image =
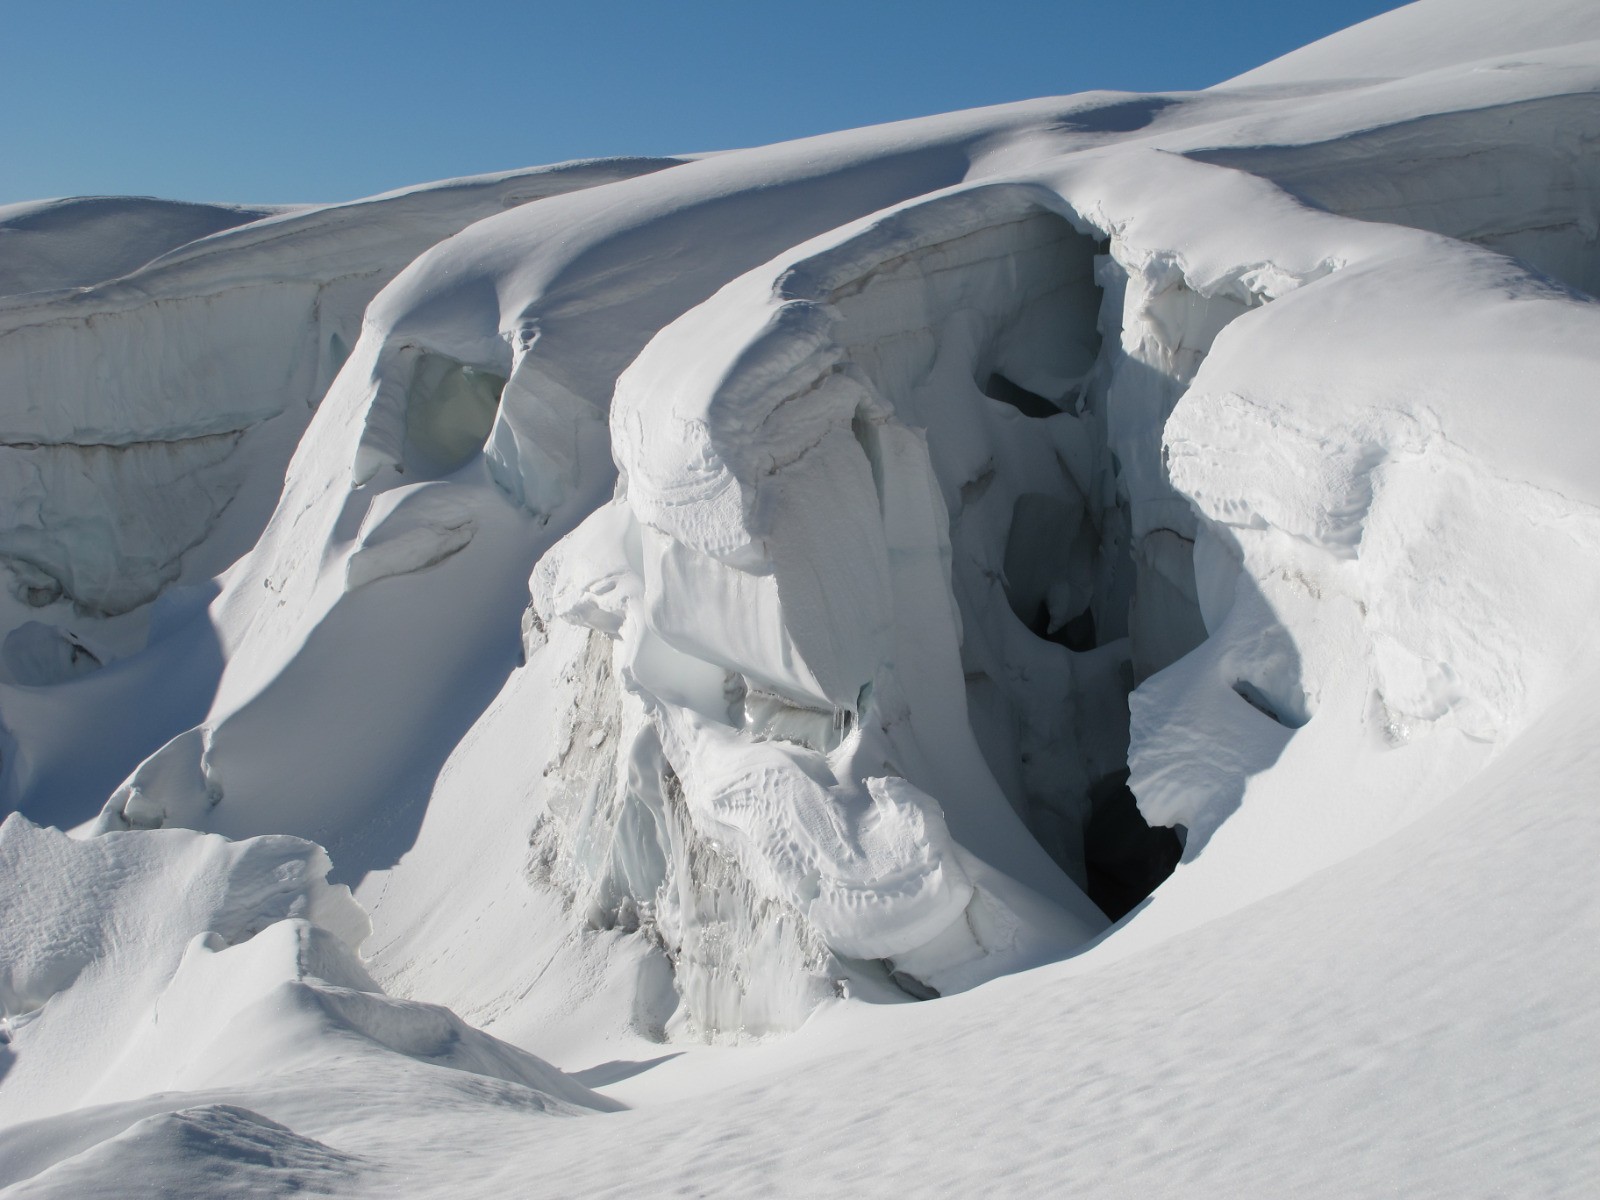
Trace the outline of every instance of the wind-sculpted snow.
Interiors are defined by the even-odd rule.
[[[0,853],[14,909],[29,918],[4,924],[0,993],[11,1046],[5,1111],[10,1120],[38,1117],[83,1104],[140,1095],[152,1085],[146,1071],[118,1071],[123,1052],[138,1056],[125,1035],[168,985],[194,938],[203,935],[211,951],[246,941],[266,925],[295,915],[317,921],[353,948],[368,933],[367,919],[345,890],[324,883],[329,861],[319,846],[279,836],[234,844],[213,836],[172,829],[150,839],[130,834],[79,842],[13,814],[0,827]]]
[[[1297,196],[1341,215],[1422,227],[1523,259],[1553,278],[1590,294],[1600,289],[1600,179],[1594,166],[1600,101],[1592,92],[1507,102],[1472,111],[1428,115],[1350,134],[1335,142],[1196,151],[1195,158],[1261,174]]]
[[[270,215],[139,202],[137,235],[111,253],[101,201],[0,211],[0,261],[16,226],[34,240],[9,277],[71,286],[0,303],[0,786],[14,814],[0,831],[7,895],[0,921],[0,1168],[39,1194],[95,1194],[123,1163],[155,1187],[199,1180],[217,1194],[563,1193],[562,1161],[587,1189],[662,1190],[661,1161],[713,1190],[745,1190],[774,1140],[818,1138],[830,1188],[859,1187],[884,1154],[905,1193],[940,1187],[940,1162],[851,1140],[855,1123],[910,1121],[917,1145],[985,1146],[959,1176],[1049,1191],[1058,1155],[1131,1164],[1142,1194],[1185,1193],[1220,1146],[1236,1162],[1258,1119],[1230,1099],[1282,1070],[1346,1098],[1309,1126],[1273,1091],[1273,1151],[1240,1176],[1262,1195],[1301,1190],[1370,1104],[1396,1142],[1441,1148],[1440,1195],[1472,1190],[1483,1111],[1600,1114],[1600,1095],[1578,1067],[1523,1078],[1505,1038],[1483,1034],[1492,1079],[1431,1059],[1457,986],[1410,932],[1403,971],[1339,932],[1425,911],[1457,974],[1491,976],[1459,959],[1481,929],[1514,925],[1534,1061],[1592,1006],[1558,930],[1510,913],[1509,879],[1579,898],[1583,763],[1539,766],[1588,710],[1570,688],[1600,670],[1600,485],[1596,481],[1599,22],[1581,3],[1424,0],[1206,92],[1048,99],[722,154],[562,165]],[[1517,1131],[1538,1176],[1573,1181],[1585,1167],[1555,1119]],[[742,1079],[730,1146],[701,1154],[723,1085]],[[1380,1011],[1390,983],[1439,1010],[1434,1026]],[[625,1101],[652,1110],[616,1123],[550,1121]],[[1471,1003],[1506,1029],[1502,989],[1477,980]],[[1473,1105],[1399,1100],[1432,1078]],[[803,1079],[820,1046],[843,1093]],[[650,1161],[589,1151],[640,1135]],[[1569,835],[1531,835],[1548,803]],[[1171,1111],[1167,1078],[1205,1117]]]
[[[71,1194],[149,1152],[164,1171],[219,1176],[218,1188],[241,1170],[258,1187],[289,1190],[302,1171],[348,1184],[361,1160],[284,1129],[254,1108],[302,1119],[303,1083],[336,1062],[357,1094],[397,1088],[413,1092],[410,1104],[490,1085],[510,1103],[530,1111],[561,1113],[610,1105],[535,1057],[470,1028],[444,1008],[383,996],[353,953],[371,926],[346,889],[325,884],[327,857],[317,846],[281,835],[239,842],[178,830],[77,841],[14,814],[0,828],[0,863],[28,922],[7,922],[0,947],[6,1089],[0,1100],[0,1184],[33,1177],[38,1194]]]
[[[126,1179],[136,1178],[154,1194],[256,1197],[275,1195],[335,1196],[351,1188],[365,1163],[238,1106],[219,1103],[148,1117],[121,1134],[53,1166],[10,1190],[12,1195],[24,1197],[117,1197],[125,1195]]]
[[[1600,330],[1600,309],[1501,259],[1458,246],[1347,270],[1270,307],[1225,333],[1167,425],[1165,442],[1172,478],[1207,519],[1207,546],[1196,548],[1210,641],[1133,697],[1134,785],[1149,816],[1190,825],[1192,838],[1212,833],[1281,846],[1279,857],[1256,868],[1265,882],[1300,873],[1311,855],[1302,839],[1314,830],[1318,857],[1370,842],[1431,806],[1440,792],[1468,777],[1548,703],[1593,648],[1586,615],[1595,586],[1600,524],[1587,450],[1551,444],[1540,430],[1582,428],[1595,397],[1574,357]],[[1428,336],[1396,330],[1383,307],[1428,305]],[[1260,813],[1228,816],[1241,793]],[[1229,686],[1256,709],[1221,703]],[[1226,747],[1226,753],[1194,754],[1199,745]],[[1217,774],[1198,787],[1196,765]],[[1341,761],[1336,777],[1320,764]]]

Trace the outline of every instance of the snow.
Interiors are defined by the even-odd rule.
[[[82,200],[0,210],[5,248],[19,237],[46,242],[65,258],[90,255],[107,273],[50,277],[56,285],[84,283],[65,293],[42,291],[30,272],[24,294],[0,298],[0,394],[7,398],[0,421],[0,491],[7,516],[0,530],[0,558],[43,576],[35,587],[93,610],[116,615],[144,605],[183,573],[184,559],[200,558],[188,578],[208,579],[250,547],[270,514],[289,454],[360,330],[363,311],[376,292],[421,251],[479,218],[546,196],[663,168],[670,160],[617,160],[508,173],[415,188],[365,201],[268,213],[221,209],[197,226],[196,206],[166,202]],[[237,529],[221,529],[228,508],[251,510],[234,514]],[[106,247],[108,227],[124,232]]]
[[[318,939],[339,938],[352,948],[368,933],[368,920],[344,889],[325,884],[328,861],[321,848],[294,838],[272,837],[236,843],[184,830],[165,830],[153,839],[124,833],[81,842],[13,813],[0,828],[0,851],[17,908],[29,912],[29,922],[9,922],[4,933],[4,998],[8,1027],[19,1046],[9,1070],[5,1112],[8,1118],[37,1117],[89,1103],[140,1095],[149,1089],[150,1058],[172,1069],[170,1056],[139,1044],[168,1034],[154,1027],[141,1039],[137,1019],[165,993],[212,990],[189,980],[195,959],[248,940],[263,925],[280,937],[291,930],[287,917],[313,921]],[[134,1031],[117,1053],[108,1054],[113,1028]],[[192,1021],[179,1020],[176,1032],[185,1039],[197,1033]],[[119,1060],[142,1057],[141,1070],[127,1070]],[[242,977],[224,979],[232,986],[249,986]],[[215,1009],[215,993],[199,1007]]]
[[[794,1042],[759,1048],[760,1063],[700,1068],[710,1084],[677,1059],[614,1089],[637,1108],[613,1122],[575,1123],[541,1153],[575,1194],[607,1194],[649,1173],[689,1192],[759,1189],[797,1197],[888,1185],[907,1191],[1139,1195],[1583,1195],[1600,1169],[1590,1129],[1596,1114],[1596,960],[1590,949],[1600,913],[1587,880],[1600,833],[1590,800],[1596,787],[1592,687],[1585,683],[1547,724],[1441,807],[1441,820],[1417,823],[1382,845],[1254,907],[1140,953],[1109,962],[1115,936],[1089,954],[927,1006],[831,1013]],[[600,1140],[627,1139],[633,1169],[608,1162]],[[510,1174],[501,1170],[478,1187],[486,1196]],[[700,1092],[682,1108],[668,1098],[678,1089]],[[1527,803],[1530,778],[1543,784],[1538,804]]]
[[[335,1196],[355,1179],[360,1160],[333,1150],[239,1106],[218,1104],[149,1117],[80,1155],[53,1166],[12,1190],[18,1195],[118,1196],[129,1176],[164,1195],[257,1196],[276,1187],[308,1195]]]
[[[77,197],[0,206],[0,246],[4,251],[4,267],[0,277],[0,295],[8,296],[91,286],[121,276],[188,242],[274,214],[275,208],[200,204],[140,197]]]
[[[1541,2],[1524,6],[1511,20],[1500,6],[1480,0],[1418,0],[1309,45],[1228,81],[1227,86],[1298,83],[1304,81],[1339,81],[1417,75],[1501,55],[1530,53],[1600,38],[1600,14],[1582,4]]]
[[[1595,483],[1600,187],[1590,167],[1600,84],[1600,19],[1579,0],[1421,0],[1204,92],[1052,98],[720,154],[563,164],[285,211],[92,198],[0,209],[0,695],[0,1102],[0,1184],[12,1195],[827,1193],[1587,1195],[1600,1180],[1594,884],[1600,496]]]

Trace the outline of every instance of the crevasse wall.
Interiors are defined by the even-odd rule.
[[[611,851],[639,835],[629,807],[650,811],[650,838],[707,840],[841,959],[885,958],[894,978],[937,990],[1001,969],[1039,929],[1044,896],[1079,923],[1076,935],[1047,918],[1067,946],[1104,922],[1084,897],[1083,837],[1093,784],[1123,768],[1134,645],[1158,667],[1190,648],[1200,621],[1185,537],[1156,565],[1134,559],[1133,537],[1172,535],[1159,518],[1194,520],[1159,470],[1159,426],[1218,329],[1252,301],[1189,292],[1169,264],[1139,270],[1137,288],[1113,288],[1134,317],[1128,337],[1115,304],[1106,305],[1111,338],[1103,350],[1094,235],[1076,230],[1048,195],[1021,188],[975,189],[893,211],[822,247],[741,278],[658,336],[620,382],[612,422],[623,483],[618,499],[553,550],[535,574],[536,642],[553,620],[579,623],[615,643],[617,689],[644,703],[650,767],[632,753],[601,763],[602,794],[555,811],[541,837],[566,840],[550,861],[583,861],[598,832]],[[895,893],[862,871],[925,861],[943,825],[983,874],[963,906],[960,935],[883,900]],[[1047,626],[1031,632],[1015,612],[1002,564],[1023,499],[1047,500],[1073,521],[1037,534],[1083,548],[1035,586],[1046,599]],[[654,919],[669,847],[642,874],[613,858],[567,881],[574,892],[603,897],[604,921]],[[872,826],[923,831],[891,840],[902,860],[862,863],[847,823],[867,792]],[[1083,610],[1097,610],[1101,639],[1075,651],[1042,638]],[[996,377],[1047,402],[1057,415],[1034,419],[980,388]],[[1128,608],[1141,576],[1160,571],[1171,596],[1143,587],[1145,637],[1128,637]],[[656,795],[682,788],[691,827],[669,832]],[[1029,835],[1047,813],[1073,884]],[[843,918],[828,890],[853,874],[865,899]],[[834,825],[836,833],[798,848],[772,834]],[[727,1029],[736,1007],[694,1008],[694,1021]],[[765,952],[721,941],[747,974]],[[706,354],[711,332],[739,331],[722,358]],[[1013,740],[989,739],[991,768],[973,737],[974,725]],[[725,780],[711,764],[732,753],[745,765]],[[1147,473],[1130,484],[1111,444]],[[813,975],[848,968],[796,954]],[[1126,279],[1125,266],[1102,257],[1101,279]],[[681,972],[694,952],[668,935]],[[597,774],[581,756],[570,785]],[[963,696],[987,706],[971,721]]]
[[[17,573],[12,590],[39,608],[61,599],[92,614],[117,615],[145,605],[180,574],[183,556],[206,539],[250,475],[281,477],[288,455],[360,331],[363,311],[378,291],[425,248],[491,213],[545,196],[665,167],[671,160],[617,160],[458,181],[348,204],[275,214],[174,246],[123,278],[89,280],[90,287],[6,297],[0,304],[0,558]],[[270,510],[271,498],[252,497],[253,512],[203,564],[205,576],[220,570],[250,546]],[[57,219],[80,241],[88,217],[69,207]],[[172,206],[174,229],[189,229],[187,208]],[[263,432],[259,427],[280,417],[291,428]],[[278,248],[291,240],[297,251],[286,259]]]

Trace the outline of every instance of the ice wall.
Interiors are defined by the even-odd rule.
[[[19,295],[0,302],[0,632],[39,621],[96,646],[99,665],[142,656],[133,669],[113,672],[69,698],[25,688],[0,694],[0,720],[13,744],[0,769],[0,796],[42,818],[76,825],[146,756],[206,714],[221,667],[217,639],[196,596],[216,594],[211,582],[258,542],[284,487],[289,463],[331,381],[358,342],[364,310],[375,293],[421,251],[486,215],[672,165],[672,159],[574,163],[417,187],[348,204],[278,212],[178,245],[128,275],[70,291]],[[64,262],[80,253],[114,275],[118,260],[97,253],[104,229],[69,203],[28,224],[27,236]],[[356,575],[416,551],[412,539],[369,556]],[[182,637],[162,638],[180,612],[192,628]],[[152,675],[166,680],[155,698],[139,694]],[[182,213],[164,229],[174,238],[189,228]],[[466,523],[447,516],[445,537],[459,537]],[[151,602],[169,591],[174,602],[159,613]]]
[[[0,556],[13,570],[12,590],[31,605],[63,599],[93,614],[118,614],[145,604],[180,574],[182,557],[210,534],[240,490],[244,473],[281,477],[292,447],[359,333],[363,311],[377,291],[425,248],[486,215],[547,196],[662,168],[669,160],[617,160],[567,165],[412,189],[349,204],[270,213],[122,202],[156,226],[143,241],[121,221],[130,241],[108,256],[98,210],[81,202],[0,216],[6,248],[24,236],[37,254],[65,262],[76,255],[98,264],[92,279],[69,270],[61,279],[96,286],[15,296],[0,302],[0,500]],[[200,566],[200,579],[219,571],[251,545],[270,511],[273,493],[246,498],[252,512],[229,523],[225,540]],[[223,468],[237,448],[245,457]],[[26,282],[45,280],[42,266]]]
[[[1083,887],[1125,912],[1174,865],[1177,839],[1146,827],[1126,789],[1127,695],[1135,682],[1178,659],[1205,638],[1192,558],[1195,514],[1167,479],[1160,429],[1221,328],[1261,300],[1246,284],[1194,290],[1174,261],[1110,240],[1042,189],[998,186],[959,191],[882,214],[739,279],[659,333],[620,380],[611,425],[622,485],[618,498],[555,548],[535,572],[531,654],[555,622],[569,622],[611,641],[616,659],[584,706],[634,717],[575,731],[553,774],[575,798],[554,805],[540,832],[541,858],[601,925],[644,923],[662,941],[684,979],[695,965],[696,909],[719,928],[717,977],[750,977],[781,962],[791,996],[849,974],[848,959],[884,958],[896,979],[918,991],[966,984],[1013,961],[1020,930],[1056,925],[1066,947],[1104,922]],[[917,906],[855,906],[846,922],[808,880],[855,876],[866,890],[848,834],[863,791],[875,798],[874,826],[924,830],[890,842],[925,856],[942,825],[984,874],[967,899],[963,939],[937,929],[937,887]],[[690,1020],[709,1030],[743,1025],[738,1005],[688,990]],[[794,848],[762,842],[772,829],[829,827],[845,840],[809,842],[798,875],[786,864]],[[734,864],[756,890],[741,897],[701,878],[714,860]],[[724,782],[712,764],[725,755],[764,768]],[[1077,922],[1076,933],[1045,916],[1044,897]],[[756,934],[791,929],[777,955]],[[684,907],[684,891],[721,896]]]
[[[676,860],[671,890],[723,894],[709,909],[743,911],[721,942],[723,975],[776,961],[755,933],[775,926],[756,917],[769,904],[794,914],[790,974],[818,973],[817,948],[847,959],[879,958],[916,990],[963,985],[1014,961],[1048,905],[999,873],[1001,869],[1063,905],[1053,937],[1083,939],[1104,921],[1031,840],[985,767],[960,706],[960,616],[951,591],[952,548],[946,499],[994,464],[990,422],[1013,434],[1003,488],[1044,487],[1071,487],[1049,442],[1023,436],[1015,409],[984,397],[976,383],[1003,372],[1070,405],[1096,360],[1092,243],[1024,189],[969,192],[903,209],[734,282],[657,336],[619,383],[612,430],[625,490],[541,563],[534,589],[539,628],[571,620],[614,640],[622,687],[647,713],[648,758],[598,773],[621,798],[606,834],[614,840],[630,803],[661,811],[651,795],[682,796],[682,817],[654,824]],[[725,893],[694,848],[705,840],[721,847],[754,894]],[[613,873],[608,886],[645,884],[626,901],[650,914],[664,890],[654,874]],[[663,930],[670,951],[692,960],[696,921],[679,918]],[[725,1028],[727,1009],[689,990],[690,1014],[704,1026]],[[593,837],[588,818],[553,828],[574,847]],[[802,848],[769,838],[781,829],[811,830]],[[964,851],[942,845],[946,824]]]
[[[886,158],[875,139],[842,138],[819,154],[804,144],[762,152],[746,165],[714,158],[673,170],[648,189],[623,183],[595,204],[553,200],[485,220],[412,265],[369,309],[367,326],[301,443],[277,515],[212,612],[233,648],[205,725],[176,737],[117,789],[98,824],[103,830],[189,823],[238,835],[268,827],[324,839],[353,873],[391,870],[422,819],[431,780],[461,733],[438,725],[439,688],[455,688],[462,721],[471,722],[504,680],[517,630],[505,617],[525,607],[527,573],[547,547],[609,493],[612,473],[603,417],[611,376],[654,331],[766,256],[897,198],[960,176],[970,130],[929,127]],[[893,815],[881,836],[867,820],[846,857],[866,858],[806,903],[842,914],[853,904],[904,908],[906,925],[883,946],[871,937],[851,939],[847,914],[835,917],[836,947],[796,920],[795,951],[773,951],[816,977],[820,990],[718,1002],[702,1030],[793,1026],[820,996],[833,994],[831,955],[881,957],[946,925],[965,896],[960,864],[935,844],[919,867],[913,832],[926,799],[893,786],[857,799],[858,818],[880,808]],[[454,390],[444,380],[509,374],[483,455],[469,452],[482,424],[450,456],[418,456],[415,413]],[[832,850],[823,846],[791,854],[773,841],[765,877],[742,881],[743,864],[714,889],[748,932],[754,897],[786,904]],[[833,746],[846,716],[794,706],[791,695],[755,686],[741,700],[752,722]],[[689,726],[672,733],[728,760],[720,787],[765,789],[761,771],[741,782],[737,742],[718,752],[718,732]],[[881,837],[896,847],[881,869],[904,872],[901,898],[873,898],[858,877],[883,855]],[[728,961],[694,915],[705,896],[681,903],[688,932],[674,944],[701,947],[709,964]],[[715,872],[720,839],[696,833],[712,850],[678,836],[674,861]],[[729,998],[743,991],[722,966],[695,984],[692,955],[680,963],[686,986]],[[457,596],[449,627],[417,640],[402,616],[449,607]],[[383,723],[328,719],[360,709],[374,692],[386,695]],[[816,795],[797,784],[777,802],[798,812],[816,809]],[[675,770],[655,780],[662,797],[689,785]],[[666,256],[630,252],[654,239],[679,249]],[[746,236],[706,240],[732,223]],[[377,813],[401,813],[372,836]],[[293,743],[300,752],[288,761],[275,748]],[[889,991],[882,966],[866,972]],[[635,846],[629,860],[653,861]],[[663,806],[661,828],[677,818]]]

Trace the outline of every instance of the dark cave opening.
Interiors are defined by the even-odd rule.
[[[1096,782],[1090,793],[1090,814],[1083,831],[1088,896],[1112,921],[1118,920],[1147,898],[1175,869],[1183,853],[1183,842],[1178,830],[1163,826],[1150,826],[1138,809],[1134,795],[1127,785],[1128,772],[1124,771]]]
[[[1029,630],[1037,637],[1060,645],[1073,652],[1081,653],[1092,649],[1097,645],[1095,620],[1092,607],[1086,607],[1079,613],[1052,628],[1051,615],[1048,603],[1040,602],[1034,618],[1029,624]]]
[[[1021,386],[998,372],[991,372],[982,389],[985,395],[1015,408],[1026,416],[1034,418],[1044,418],[1056,415],[1063,410],[1046,398]]]
[[[1013,614],[1035,639],[1069,653],[1065,671],[1080,684],[1069,705],[1119,706],[1125,719],[1127,699],[1149,659],[1163,664],[1192,648],[1198,615],[1171,576],[1183,577],[1173,563],[1192,546],[1188,539],[1159,538],[1161,557],[1133,537],[1125,501],[1101,506],[1064,478],[1060,493],[1025,492],[1015,500],[1004,553],[1004,589]],[[1180,831],[1147,824],[1128,785],[1126,720],[1106,723],[1100,743],[1074,763],[1050,747],[1023,752],[1012,795],[1021,794],[1019,812],[1037,841],[1110,919],[1119,920],[1149,896],[1176,868],[1184,848]],[[1035,420],[1060,415],[1060,408],[1018,387],[997,387],[994,374],[985,393],[1024,412],[1049,405]],[[1034,671],[1060,670],[1058,651],[1040,649],[1026,657]],[[1085,435],[1097,428],[1092,410],[1082,414]],[[1107,470],[1116,473],[1115,459],[1107,454]]]
[[[980,741],[1014,807],[1043,849],[1112,921],[1125,917],[1173,873],[1183,855],[1183,831],[1147,823],[1128,784],[1128,698],[1137,683],[1205,640],[1193,577],[1192,539],[1171,529],[1137,530],[1119,459],[1111,446],[1108,410],[1117,402],[1111,387],[1120,353],[1116,314],[1104,310],[1097,269],[1076,276],[1074,302],[1044,318],[1026,313],[1017,322],[1018,337],[1059,336],[1079,354],[1076,372],[1063,369],[1054,379],[1066,389],[1040,388],[1050,373],[1029,370],[1021,340],[1000,341],[1011,350],[981,362],[974,381],[984,396],[1024,417],[1029,439],[1072,448],[1057,451],[1059,479],[1037,478],[1013,500],[1001,558],[1001,582],[1012,613],[1031,638],[1004,638],[1006,663],[969,661],[969,708],[979,708]],[[1040,719],[1028,684],[1012,687],[996,671],[1062,679],[1063,715]],[[1074,274],[1108,249],[1085,237],[1072,266]],[[1009,722],[1011,734],[994,732]]]
[[[405,474],[424,479],[440,478],[457,470],[481,452],[494,424],[506,379],[495,372],[456,361],[442,354],[422,352],[417,358],[407,396],[402,470]]]

